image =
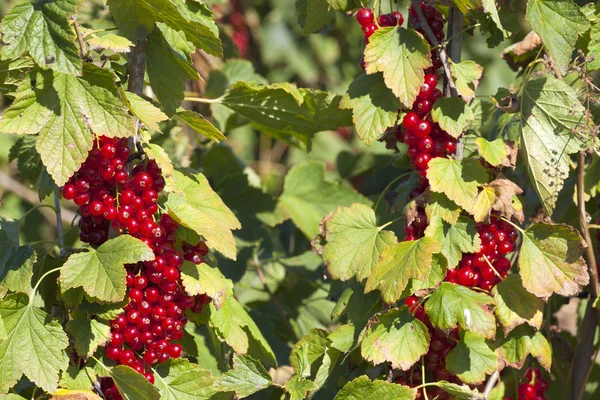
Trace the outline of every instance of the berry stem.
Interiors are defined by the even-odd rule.
[[[520,227],[509,220],[503,217],[501,219],[506,222],[510,224],[511,225],[522,234],[526,233],[525,232],[525,230],[524,230]]]
[[[426,386],[427,385],[425,381],[426,377],[425,364],[425,360],[423,356],[421,358],[421,364],[422,382],[422,386]],[[427,392],[425,388],[422,390],[425,400],[429,400]]]
[[[498,271],[494,268],[492,264],[489,260],[487,256],[484,254],[483,256],[485,260],[488,265],[493,271],[497,277],[503,281],[504,279]]]
[[[29,297],[29,303],[31,304],[34,298],[36,292],[39,286],[44,279],[45,278],[49,275],[55,272],[57,272],[61,270],[62,266],[55,268],[48,271],[42,275],[32,290]]]
[[[409,172],[402,174],[399,176],[395,178],[387,185],[379,196],[373,208],[376,212],[381,201],[385,196],[390,189],[392,185],[401,179],[405,177],[414,173],[416,171],[409,171]]]

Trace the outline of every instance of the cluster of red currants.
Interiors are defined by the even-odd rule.
[[[368,44],[370,38],[373,34],[376,31],[381,27],[386,27],[401,26],[404,22],[404,18],[402,14],[396,11],[388,14],[381,14],[375,21],[375,16],[372,10],[368,8],[361,8],[357,13],[357,19],[362,28],[364,35],[365,44]],[[365,68],[364,58],[361,58],[360,63],[362,69],[364,70]]]
[[[78,172],[61,190],[63,197],[72,200],[78,205],[81,218],[79,223],[81,240],[96,246],[106,241],[111,236],[127,233],[146,243],[154,252],[155,260],[126,265],[129,303],[124,307],[124,312],[111,321],[111,339],[106,348],[106,356],[120,364],[130,366],[153,384],[154,378],[149,365],[180,357],[183,348],[176,341],[182,338],[184,325],[187,321],[184,311],[200,312],[211,300],[207,295],[188,296],[183,289],[180,278],[180,269],[185,260],[198,264],[204,262],[208,249],[203,241],[192,245],[175,239],[179,224],[165,212],[159,218],[158,196],[165,186],[160,167],[153,161],[139,163],[129,172],[127,166],[129,155],[126,139],[116,139],[101,137]],[[122,399],[113,383],[108,381],[105,394],[106,399]]]
[[[539,369],[537,368],[529,368],[526,372],[524,378],[525,382],[521,383],[518,388],[518,400],[545,400],[545,393],[548,389],[548,382],[543,378]],[[508,397],[503,400],[513,400]]]
[[[428,24],[438,41],[442,41],[445,37],[444,28],[445,23],[442,14],[434,6],[421,2],[420,7]],[[425,31],[421,25],[417,12],[411,4],[409,11],[409,18],[408,23],[411,28],[413,28],[424,36],[429,43],[430,47],[433,46],[426,34]],[[442,67],[442,63],[436,50],[432,50],[431,53],[432,65],[432,69],[436,70]]]
[[[489,291],[502,280],[506,278],[511,268],[511,261],[505,256],[514,251],[516,241],[518,237],[518,233],[513,226],[506,222],[498,219],[492,216],[489,224],[479,224],[477,228],[481,241],[480,251],[474,254],[467,254],[463,255],[458,267],[452,270],[448,270],[445,279],[446,281],[468,287],[478,287],[484,290]]]
[[[234,30],[232,36],[232,40],[236,47],[238,48],[241,58],[247,58],[250,36],[250,32],[242,13],[243,9],[243,5],[237,0],[229,0],[235,10],[229,17],[230,23]]]

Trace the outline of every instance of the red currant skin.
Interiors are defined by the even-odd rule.
[[[429,153],[433,150],[434,146],[434,140],[429,137],[424,137],[419,141],[418,145],[418,149],[422,152]]]
[[[77,193],[77,191],[75,185],[71,184],[67,184],[61,188],[61,193],[64,199],[70,200],[74,199]]]
[[[403,13],[397,12],[399,11],[394,11],[392,14],[396,17],[397,25],[402,26],[404,22],[404,18],[402,14]]]
[[[458,273],[458,281],[460,285],[465,286],[471,286],[474,279],[474,273],[473,269],[466,267],[468,268],[461,268]]]
[[[420,138],[428,137],[431,132],[431,125],[428,121],[424,120],[421,120],[417,125],[415,130],[414,131],[415,135]]]
[[[357,13],[357,20],[362,27],[366,26],[366,25],[374,23],[374,15],[371,9],[367,8],[361,8]]]
[[[101,147],[100,151],[102,156],[106,159],[111,159],[115,157],[116,153],[116,149],[114,145],[110,143],[106,143]]]
[[[176,343],[171,345],[170,344],[168,353],[171,358],[178,358],[181,356],[182,352],[182,346]]]
[[[415,112],[408,112],[404,117],[402,122],[402,126],[407,130],[410,131],[414,131],[417,127],[418,123],[420,122],[420,118],[418,116]]]
[[[150,174],[146,172],[138,172],[134,177],[133,182],[134,188],[140,190],[138,191],[143,191],[144,189],[148,189],[152,188],[153,180]]]
[[[366,25],[364,25],[362,29],[364,34],[365,38],[370,38],[372,35],[377,29],[377,25],[373,23]]]
[[[527,383],[523,383],[519,385],[518,390],[519,398],[525,400],[533,400],[536,396],[536,391],[534,386]]]
[[[416,157],[414,161],[415,163],[415,167],[420,170],[426,170],[429,162],[431,160],[431,156],[427,153],[421,153]]]

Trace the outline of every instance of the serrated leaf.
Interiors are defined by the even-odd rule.
[[[450,69],[453,77],[454,77],[457,90],[466,103],[470,103],[475,96],[475,91],[479,85],[483,74],[483,67],[471,60],[466,60],[458,63],[450,62]]]
[[[592,27],[590,33],[590,41],[588,45],[588,52],[587,57],[594,59],[586,63],[586,69],[589,71],[595,71],[600,69],[600,23],[596,22]]]
[[[494,302],[492,298],[482,293],[473,291],[465,287],[446,282],[444,282],[431,296],[425,304],[425,310],[433,326],[438,328],[444,331],[452,329],[459,325],[465,330],[479,334],[489,339],[495,338],[496,330],[496,322],[490,307]]]
[[[431,112],[431,116],[434,122],[438,123],[441,128],[453,137],[458,138],[466,129],[470,122],[474,120],[475,116],[472,110],[465,101],[459,98],[439,98],[434,104]]]
[[[543,316],[544,302],[525,290],[522,285],[521,278],[517,275],[511,274],[504,280],[493,288],[491,293],[496,303],[496,307],[494,311],[498,321],[503,328],[505,336],[517,326],[526,323],[539,330],[543,321]]]
[[[528,3],[526,18],[530,23],[533,29],[541,38],[545,46],[552,57],[555,63],[564,75],[567,71],[568,67],[571,62],[573,53],[578,36],[588,30],[590,25],[585,16],[581,11],[578,5],[570,0],[530,0]]]
[[[208,400],[217,392],[213,385],[215,378],[212,377],[210,372],[203,369],[197,364],[192,363],[185,359],[172,359],[166,362],[158,364],[155,369],[155,386],[159,391],[161,400]]]
[[[521,325],[513,330],[505,339],[501,338],[499,342],[496,350],[502,361],[512,368],[521,369],[525,362],[528,355],[532,355],[533,357],[537,358],[541,366],[549,371],[552,363],[552,350],[550,344],[541,332],[537,332],[529,326]]]
[[[431,160],[428,165],[427,176],[431,186],[431,191],[443,193],[451,200],[464,209],[468,210],[472,208],[476,197],[478,193],[477,187],[487,182],[488,176],[485,168],[481,166],[477,160],[470,159],[460,160],[447,159],[442,157],[438,157]]]
[[[92,147],[94,136],[123,137],[131,136],[135,133],[133,121],[120,99],[110,71],[85,63],[81,77],[59,73],[32,71],[19,87],[15,100],[5,112],[0,120],[0,132],[17,134],[39,134],[36,147],[45,166],[57,185],[62,186],[83,163]]]
[[[428,329],[421,321],[415,319],[407,309],[404,307],[400,309],[393,309],[384,313],[376,314],[377,321],[368,328],[361,345],[361,354],[364,359],[376,365],[386,362],[390,362],[393,369],[399,368],[405,371],[411,368],[422,356],[428,352],[430,337]]]
[[[369,276],[373,267],[377,262],[383,250],[398,241],[393,232],[384,230],[376,225],[376,219],[374,211],[369,207],[362,204],[354,204],[350,207],[339,207],[335,212],[324,219],[323,224],[323,235],[327,243],[324,248],[322,255],[329,272],[334,279],[345,281],[355,276],[358,281],[362,281]]]
[[[124,93],[127,100],[128,106],[133,115],[134,115],[150,129],[160,132],[159,122],[167,120],[168,116],[150,102],[132,92],[125,91]]]
[[[222,133],[200,114],[193,111],[188,111],[181,109],[176,112],[176,115],[190,127],[195,131],[215,142],[218,142],[226,140],[226,138]]]
[[[495,190],[496,198],[492,208],[497,212],[494,214],[507,219],[516,219],[522,223],[524,219],[524,215],[520,204],[516,196],[523,193],[521,188],[501,173],[499,173],[494,181],[490,182],[487,186]]]
[[[413,294],[433,289],[439,286],[445,278],[447,270],[447,259],[440,253],[433,255],[430,273],[427,281],[422,281],[415,279],[411,279],[409,283],[401,297],[406,297]]]
[[[266,388],[272,385],[272,379],[261,363],[249,356],[234,354],[233,359],[233,369],[226,372],[218,378],[214,385],[219,391],[230,392],[235,392],[239,398],[245,398],[258,391]]]
[[[36,149],[36,137],[27,135],[18,139],[10,149],[9,154],[9,162],[16,160],[19,172],[19,174],[32,183],[36,183],[38,180],[42,171],[43,164],[42,164],[40,156]]]
[[[205,263],[198,265],[188,261],[184,261],[184,265],[180,268],[181,272],[181,280],[186,292],[190,295],[208,294],[218,305],[223,303],[227,294],[233,287],[232,283],[222,275],[218,268],[213,268]]]
[[[34,65],[33,61],[27,57],[19,57],[14,59],[9,58],[4,60],[0,59],[0,92],[11,92],[15,90],[17,86],[23,79],[23,77]]]
[[[182,225],[191,229],[206,239],[206,243],[209,247],[214,248],[230,259],[236,260],[236,244],[231,230],[242,228],[239,222],[231,211],[211,188],[206,177],[202,174],[187,170],[175,170],[174,175],[177,190],[169,194],[165,207],[169,210],[169,214]]]
[[[381,73],[367,75],[363,73],[354,80],[350,85],[347,92],[342,98],[339,105],[343,109],[351,109],[355,128],[360,138],[365,144],[370,146],[375,140],[379,139],[386,129],[394,125],[398,117],[398,111],[401,107],[399,100],[390,89],[386,87]]]
[[[119,28],[129,39],[134,40],[151,33],[155,22],[162,22],[174,30],[182,32],[189,41],[209,54],[219,57],[223,55],[222,45],[213,21],[202,12],[194,13],[192,5],[188,6],[183,2],[176,2],[168,0],[107,0],[109,9]]]
[[[484,186],[477,196],[474,203],[473,208],[469,212],[473,214],[475,222],[487,222],[489,218],[493,206],[496,201],[496,194],[494,189],[488,186]]]
[[[462,253],[474,253],[480,250],[481,241],[475,227],[475,222],[467,217],[461,216],[454,225],[449,224],[437,216],[429,220],[429,225],[425,231],[425,236],[431,237],[439,242],[441,246],[441,254],[448,260],[448,268],[452,269],[457,266],[462,257]]]
[[[431,59],[429,51],[429,46],[423,36],[413,30],[400,27],[382,27],[371,36],[364,52],[364,58],[367,74],[373,74],[377,72],[382,72],[387,87],[391,89],[403,105],[410,108],[416,99],[424,80],[424,70],[431,66]]]
[[[258,327],[239,302],[230,294],[218,310],[213,303],[210,303],[210,322],[220,340],[225,341],[237,353],[247,354],[251,346],[258,345],[258,351],[253,351],[252,354],[260,353],[262,360],[271,364],[275,364],[275,356],[271,348]]]
[[[402,400],[414,400],[417,394],[417,390],[412,388],[379,380],[371,381],[368,376],[363,375],[347,383],[337,394],[334,399],[335,400]]]
[[[59,389],[52,394],[52,400],[104,400],[100,396],[93,392],[89,390],[77,390]]]
[[[75,31],[69,22],[71,17],[75,14],[82,3],[82,0],[60,0],[51,2],[39,2],[35,3],[27,2],[16,5],[11,8],[0,24],[0,31],[2,35],[2,41],[8,45],[3,50],[3,58],[16,58],[27,52],[41,68],[50,68],[62,73],[74,75],[82,75],[82,62],[77,44]]]
[[[65,351],[69,343],[68,339],[60,324],[44,311],[32,305],[25,294],[11,294],[4,298],[0,303],[0,392],[5,393],[19,381],[23,374],[37,386],[48,392],[54,392],[58,386],[59,372],[66,369],[69,361]]]
[[[100,51],[107,49],[112,51],[116,53],[128,53],[134,44],[126,38],[118,35],[110,33],[102,36],[93,35],[85,40],[90,48],[95,50]]]
[[[478,393],[477,389],[472,389],[467,385],[460,385],[452,383],[445,381],[439,381],[434,384],[448,393],[456,399],[482,400],[485,400],[485,396]]]
[[[495,167],[506,164],[502,161],[507,157],[507,151],[505,143],[503,139],[499,138],[491,142],[486,139],[482,137],[478,137],[476,140],[477,147],[480,155],[490,164]]]
[[[567,225],[560,225],[536,223],[524,232],[518,262],[524,288],[538,297],[547,299],[554,293],[566,296],[573,296],[580,292],[581,288],[589,283],[589,278],[586,263],[582,257],[584,242],[577,230]]]
[[[67,370],[61,373],[61,377],[59,382],[59,386],[71,390],[91,390],[94,382],[96,379],[96,375],[95,371],[91,368],[87,367],[80,369],[74,365],[70,365]]]
[[[19,247],[12,252],[7,249],[9,257],[5,264],[4,264],[0,258],[0,287],[4,288],[10,291],[17,292],[26,292],[31,286],[31,279],[33,275],[33,267],[37,259],[36,254],[32,247],[27,245]]]
[[[585,134],[585,127],[588,123],[586,119],[586,110],[580,102],[575,89],[564,82],[549,76],[530,80],[525,84],[521,101],[521,137],[520,148],[521,154],[527,161],[527,166],[530,178],[547,214],[551,216],[559,193],[563,186],[563,182],[569,174],[570,154],[578,151],[580,147],[579,138],[571,132],[576,129],[580,135]]]
[[[296,225],[310,239],[314,238],[319,232],[319,223],[328,213],[332,212],[339,206],[349,206],[356,203],[371,205],[371,201],[348,186],[338,182],[333,182],[325,178],[325,165],[320,162],[311,161],[306,163],[297,165],[290,170],[285,178],[283,192],[280,198],[280,202]]]
[[[182,57],[170,47],[159,30],[156,30],[152,35],[148,36],[147,55],[147,72],[151,87],[166,114],[172,116],[180,106],[184,98],[185,85],[185,81],[189,79],[197,80],[199,77],[198,73],[190,62]],[[146,1],[144,0],[127,0],[130,1]],[[158,0],[162,2],[166,0]]]
[[[128,366],[120,365],[110,369],[110,374],[120,393],[124,400],[159,400],[160,398],[159,392],[156,387],[147,381],[145,377]]]
[[[88,295],[107,302],[117,302],[123,299],[126,289],[126,273],[124,265],[141,261],[154,260],[154,254],[151,248],[140,240],[128,235],[122,235],[107,241],[96,249],[91,248],[84,252],[72,254],[67,260],[61,270],[59,279],[63,293],[70,288],[82,287]]]
[[[304,336],[297,342],[293,345],[290,355],[290,364],[294,369],[295,372],[302,377],[306,377],[310,376],[312,364],[323,357],[329,344],[328,336],[328,332],[322,329],[312,328],[308,334]]]
[[[174,177],[174,168],[172,163],[166,151],[159,145],[152,143],[144,142],[143,145],[145,153],[151,160],[154,160],[161,169],[161,173],[165,180],[165,192],[174,192],[176,189],[176,183]]]
[[[398,243],[386,248],[381,255],[380,259],[373,269],[365,285],[365,293],[378,289],[381,291],[383,299],[388,303],[393,303],[397,301],[406,287],[410,279],[416,279],[422,281],[427,281],[431,270],[432,257],[434,253],[439,253],[441,249],[439,242],[431,238],[425,237],[418,240]]]
[[[302,400],[307,397],[308,393],[318,389],[317,384],[309,380],[302,378],[294,377],[286,382],[284,386],[284,390],[289,394],[289,400]]]
[[[461,212],[461,210],[459,206],[448,198],[444,193],[430,192],[427,204],[425,210],[428,220],[430,220],[435,217],[439,217],[450,224],[454,224],[456,223]]]
[[[317,32],[335,20],[335,13],[331,10],[327,1],[319,0],[296,0],[296,9],[298,16],[298,20],[303,29],[302,28],[302,33],[306,35]]]
[[[111,337],[110,327],[108,324],[96,319],[90,319],[84,312],[76,311],[72,315],[72,319],[68,321],[65,327],[66,331],[73,337],[75,349],[78,355],[83,358],[89,358],[96,351],[99,346],[103,346]]]
[[[477,385],[481,383],[485,380],[486,374],[490,375],[498,369],[498,357],[490,348],[483,337],[473,332],[467,331],[463,333],[461,338],[454,349],[450,352],[446,358],[446,368],[453,373],[463,382],[467,384]]]

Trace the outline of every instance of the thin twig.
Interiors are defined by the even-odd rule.
[[[129,74],[128,91],[142,96],[144,85],[144,78],[146,69],[147,47],[148,42],[146,37],[138,40],[135,45],[130,54],[129,67]],[[136,151],[138,136],[139,121],[136,117],[135,122],[135,135],[131,139],[129,145],[132,153]]]
[[[594,364],[594,360],[591,356],[594,343],[595,332],[600,321],[600,312],[597,308],[593,307],[593,303],[598,296],[599,290],[598,273],[596,267],[596,263],[593,245],[589,232],[587,214],[585,207],[585,152],[579,152],[577,166],[577,204],[579,216],[580,231],[588,247],[584,250],[584,257],[588,266],[592,294],[588,300],[586,312],[578,333],[578,345],[571,366],[569,375],[573,382],[571,398],[576,399],[582,398],[589,375]]]
[[[86,47],[81,32],[80,28],[77,22],[76,21],[74,16],[70,18],[73,20],[73,24],[76,34],[80,50],[80,56],[84,61],[87,57]]]
[[[54,191],[54,202],[56,210],[56,215],[57,231],[58,237],[57,242],[60,248],[60,252],[61,258],[64,254],[64,240],[63,236],[62,217],[62,213],[60,201],[58,194]]]
[[[434,47],[440,44],[432,30],[429,25],[426,19],[420,6],[420,2],[417,0],[411,0],[414,9],[419,19],[420,25],[424,31],[428,39]],[[457,89],[452,79],[448,60],[448,56],[445,49],[441,46],[438,51],[440,60],[442,62],[445,73],[446,74],[449,86],[455,90]],[[449,36],[453,36],[455,34],[448,32]],[[456,38],[452,39],[455,40]]]
[[[496,385],[499,379],[500,373],[499,371],[495,371],[491,376],[487,382],[484,390],[483,395],[486,400],[489,399],[491,392]]]
[[[274,294],[268,286],[264,273],[258,261],[255,264],[256,271],[260,281],[268,295],[269,295],[271,301],[282,319],[287,326],[294,342],[297,342],[299,339],[296,334],[293,328],[285,311],[279,303]]]

